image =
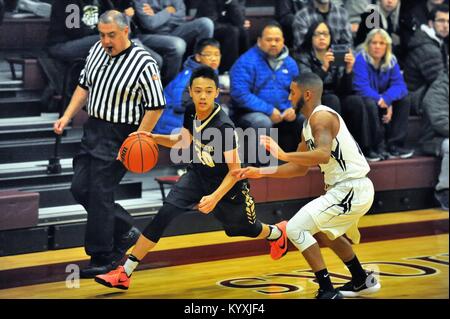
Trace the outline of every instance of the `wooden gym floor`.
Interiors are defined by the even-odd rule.
[[[313,298],[318,287],[314,280],[314,276],[300,253],[291,246],[287,255],[278,261],[271,260],[268,254],[268,244],[263,240],[254,240],[246,238],[229,238],[221,231],[215,232],[162,238],[155,250],[146,257],[132,277],[130,289],[125,291],[106,288],[88,279],[76,280],[77,269],[88,263],[83,248],[78,248],[4,257],[0,257],[0,298],[64,298],[99,299],[122,298],[177,299],[290,299],[294,298],[305,299]],[[377,299],[449,299],[449,257],[448,212],[432,209],[425,210],[364,216],[360,224],[362,243],[353,247],[359,258],[364,264],[365,268],[375,270],[383,288],[377,293],[369,297]],[[345,282],[350,278],[347,270],[337,257],[327,248],[322,249],[333,283],[337,286]]]

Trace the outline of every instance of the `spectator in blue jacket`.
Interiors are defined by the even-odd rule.
[[[375,161],[388,158],[410,158],[413,154],[413,150],[403,148],[407,136],[408,118],[410,111],[410,101],[407,88],[399,67],[396,57],[392,54],[392,41],[388,33],[382,29],[374,29],[368,35],[364,43],[362,52],[356,57],[354,68],[354,91],[363,97],[365,108],[358,110],[360,120],[358,124],[365,130],[364,140],[358,141],[368,161]]]
[[[289,56],[289,51],[284,44],[284,39],[281,27],[277,22],[269,22],[262,30],[257,40],[257,44],[240,57],[233,66],[230,73],[232,106],[232,118],[238,127],[245,129],[250,128],[255,129],[258,137],[257,146],[259,140],[259,136],[263,134],[269,135],[269,129],[273,127],[278,129],[279,144],[285,151],[295,151],[300,140],[301,128],[303,117],[295,113],[288,98],[290,91],[290,85],[292,81],[299,73],[295,60]],[[252,164],[262,164],[260,161]]]
[[[210,19],[205,17],[195,19],[191,21],[186,21],[186,8],[183,0],[133,0],[136,13],[137,21],[139,28],[147,35],[140,37],[143,44],[154,50],[164,57],[164,62],[161,76],[164,84],[173,79],[180,70],[185,52],[191,50],[200,39],[213,37],[214,25]]]
[[[189,94],[188,87],[189,81],[193,71],[202,65],[206,65],[217,71],[220,65],[221,59],[220,43],[216,40],[212,38],[207,38],[199,41],[195,48],[195,54],[187,59],[184,64],[184,69],[168,84],[164,90],[164,94],[166,98],[166,107],[163,113],[155,127],[152,133],[161,134],[177,134],[183,125],[184,114],[188,104],[192,103],[192,99]]]

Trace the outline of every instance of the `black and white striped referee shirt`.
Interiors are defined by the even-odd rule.
[[[137,46],[133,43],[128,49],[113,57],[106,53],[99,41],[91,48],[84,69],[80,72],[79,85],[89,91],[87,109],[89,116],[115,123],[121,123],[139,125],[146,110],[163,109],[166,104],[159,72],[156,62],[146,50]]]

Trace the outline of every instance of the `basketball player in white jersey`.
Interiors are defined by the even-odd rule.
[[[364,270],[354,252],[350,243],[343,235],[345,234],[355,244],[360,242],[360,234],[357,227],[359,220],[371,207],[374,196],[373,184],[367,176],[370,169],[364,156],[340,116],[330,108],[321,104],[323,85],[321,80],[315,73],[306,73],[301,75],[291,83],[289,98],[297,112],[301,112],[306,118],[303,126],[302,139],[296,152],[286,153],[268,136],[261,137],[261,142],[273,156],[288,163],[280,166],[260,168],[250,167],[237,170],[232,174],[240,178],[259,178],[263,177],[286,178],[306,175],[310,167],[318,165],[323,173],[326,186],[326,193],[306,205],[288,222],[286,230],[290,240],[300,251],[314,272],[319,284],[319,288],[316,299],[338,299],[344,296],[353,297],[376,292],[381,286],[373,275]],[[351,271],[352,280],[336,290],[332,284],[316,238],[332,249]]]

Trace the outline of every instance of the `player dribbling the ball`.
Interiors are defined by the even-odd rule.
[[[212,68],[203,65],[194,71],[190,80],[189,91],[196,109],[187,109],[182,130],[178,135],[153,135],[156,142],[167,147],[178,148],[188,148],[193,143],[193,158],[188,170],[173,187],[162,207],[143,232],[124,265],[106,274],[96,276],[95,280],[102,285],[122,289],[128,289],[131,275],[134,270],[147,253],[154,248],[166,228],[173,219],[187,212],[197,209],[204,214],[213,214],[221,223],[228,236],[243,236],[268,239],[271,247],[271,257],[278,260],[286,253],[287,247],[285,228],[286,222],[282,222],[276,225],[267,225],[260,222],[256,217],[254,201],[249,192],[247,180],[239,180],[232,175],[231,171],[241,168],[235,136],[233,123],[220,106],[214,102],[219,93],[217,76]],[[206,130],[213,131],[221,134],[203,134]]]

